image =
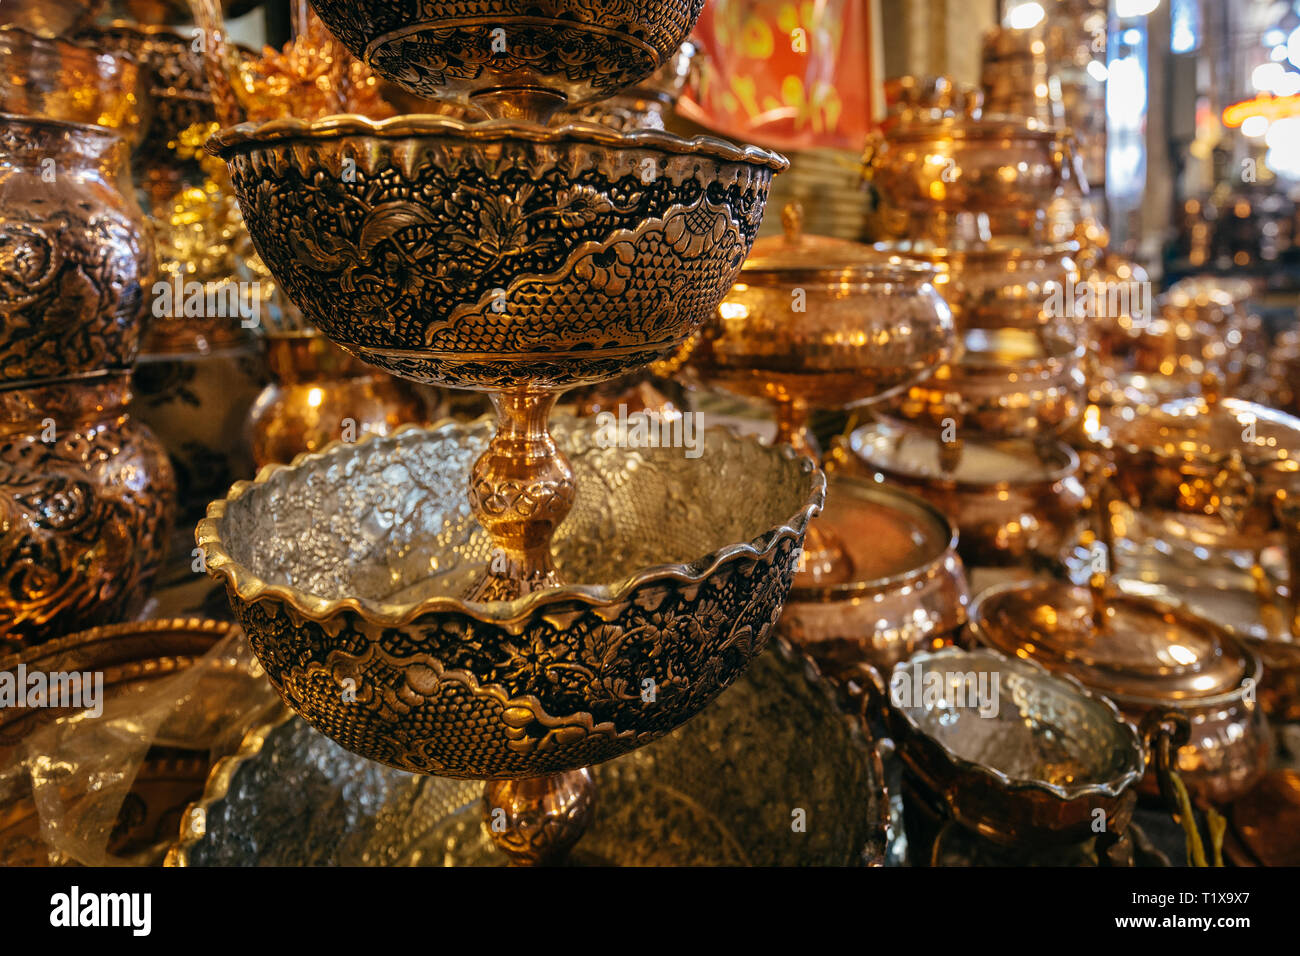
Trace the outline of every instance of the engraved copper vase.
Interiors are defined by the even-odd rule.
[[[0,391],[0,574],[0,647],[20,648],[80,629],[117,621],[140,610],[164,552],[174,493],[174,477],[165,452],[147,428],[133,419],[126,410],[131,394],[127,372],[99,376],[91,382],[67,382],[8,388]]]
[[[144,299],[153,271],[153,245],[139,206],[118,177],[124,168],[125,142],[111,130],[97,126],[0,114],[0,383],[49,379],[131,367],[139,350]]]

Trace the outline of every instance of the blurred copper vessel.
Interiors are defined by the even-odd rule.
[[[841,408],[890,395],[920,379],[948,357],[952,344],[952,313],[935,288],[933,267],[844,240],[805,235],[801,227],[801,210],[791,205],[783,211],[784,236],[757,240],[736,282],[691,345],[688,367],[708,383],[739,394],[769,400],[776,406],[779,427],[777,440],[807,449],[807,416],[809,407]]]
[[[130,367],[139,351],[143,315],[154,268],[152,240],[131,190],[122,180],[126,146],[119,134],[100,126],[0,114],[0,276],[0,380],[7,382],[48,379]]]
[[[1065,549],[1077,539],[1088,500],[1079,456],[1062,441],[990,440],[977,437],[965,438],[955,466],[935,434],[899,423],[880,421],[857,427],[833,454],[833,468],[888,481],[932,503],[960,529],[959,553],[967,566],[1057,565]]]
[[[1272,739],[1256,691],[1262,673],[1257,657],[1213,624],[1174,606],[1139,597],[1110,593],[1103,577],[1089,589],[1060,581],[1020,582],[993,587],[977,596],[971,607],[971,631],[978,641],[1005,654],[1031,658],[1054,672],[1067,674],[1113,700],[1132,721],[1148,724],[1170,713],[1189,724],[1190,735],[1177,751],[1176,768],[1191,792],[1212,803],[1227,804],[1250,790],[1266,771]],[[1142,786],[1152,794],[1160,788],[1150,773]]]
[[[1177,381],[1185,390],[1195,390],[1209,375],[1217,378],[1222,389],[1233,390],[1243,381],[1247,366],[1245,357],[1247,321],[1234,300],[1223,291],[1205,290],[1192,292],[1170,290],[1156,301],[1157,314],[1144,323],[1136,325],[1133,336],[1133,367],[1137,372]]]
[[[1163,521],[1164,533],[1193,540],[1196,544],[1232,548],[1260,549],[1267,530],[1278,527],[1277,501],[1300,490],[1300,420],[1279,411],[1237,399],[1219,398],[1213,394],[1171,401],[1155,407],[1118,407],[1100,417],[1091,437],[1116,463],[1115,485],[1124,501],[1140,512]]]
[[[690,371],[704,381],[742,395],[766,399],[774,404],[779,429],[775,440],[814,456],[806,424],[810,407],[842,408],[864,401],[876,401],[917,380],[947,358],[952,341],[952,315],[932,283],[931,267],[844,240],[804,235],[798,206],[788,206],[783,212],[784,236],[757,240],[736,282],[698,335],[686,346]],[[810,529],[798,580],[805,585],[855,581],[857,573],[832,527],[817,521]]]
[[[138,145],[150,119],[150,105],[140,67],[133,59],[107,52],[98,47],[62,39],[42,37],[18,28],[0,29],[0,57],[6,66],[0,72],[0,113],[99,126],[118,132],[129,147],[120,158],[125,161],[127,153]]]
[[[953,360],[897,396],[882,403],[881,412],[939,432],[951,428],[954,438],[972,433],[986,439],[1047,437],[1064,431],[1077,422],[1086,407],[1087,393],[1085,372],[1086,346],[1072,334],[1063,336],[1051,329],[1033,330],[1006,328],[993,330],[973,329],[963,335]]]
[[[951,308],[957,330],[1013,328],[1020,329],[1054,328],[1058,335],[1072,332],[1082,338],[1073,296],[1066,295],[1079,279],[1078,244],[1073,241],[1050,243],[1005,236],[985,241],[944,244],[926,240],[905,240],[880,243],[875,247],[885,253],[930,263],[935,270],[935,285]]]
[[[6,578],[0,601],[0,645],[19,649],[80,628],[112,622],[140,610],[164,552],[175,491],[173,474],[165,453],[147,428],[135,421],[125,409],[130,399],[129,372],[52,384],[7,387],[0,391],[0,562]]]
[[[0,15],[0,27],[15,27],[48,37],[66,36],[95,19],[100,13],[104,5],[104,0],[6,0]]]
[[[194,38],[169,26],[153,26],[140,23],[115,21],[106,25],[89,27],[78,34],[77,40],[98,49],[125,54],[133,58],[143,72],[152,114],[145,135],[135,157],[135,168],[146,191],[155,188],[151,182],[154,177],[175,180],[180,163],[175,148],[184,132],[194,126],[215,122],[213,101],[204,72],[202,54],[194,48]]]
[[[1134,792],[1147,767],[1141,738],[1110,701],[1071,678],[1053,675],[1039,664],[982,648],[970,651],[950,648],[935,652],[923,652],[895,665],[887,678],[869,670],[864,682],[896,741],[905,766],[928,792],[938,797],[958,823],[999,844],[1079,843],[1097,836],[1098,810],[1105,818],[1105,831],[1119,833],[1127,827],[1135,805]],[[942,693],[924,688],[935,683]]]
[[[341,437],[351,442],[368,435],[388,435],[400,425],[422,421],[424,408],[408,384],[364,363],[312,330],[293,332],[268,332],[265,337],[267,362],[273,381],[264,388],[249,411],[245,426],[255,468],[274,462],[287,463],[301,453],[316,451]]]
[[[14,673],[21,665],[29,673],[103,674],[104,699],[96,703],[109,708],[115,700],[141,698],[166,680],[188,670],[232,631],[233,625],[218,621],[191,618],[122,623],[93,628],[0,658],[0,672]],[[140,863],[160,863],[163,849],[179,829],[186,805],[200,795],[212,763],[207,747],[152,746],[145,754],[115,820],[105,853]],[[21,784],[0,797],[0,863],[6,866],[40,866],[74,861],[58,858],[42,838],[42,819],[25,773]],[[8,770],[20,756],[26,738],[41,726],[77,712],[69,707],[32,708],[8,707],[0,709],[0,770]],[[216,721],[232,697],[227,681],[248,680],[246,675],[214,665],[205,678],[200,691],[211,720]],[[113,784],[102,786],[112,797]],[[192,725],[183,729],[193,734],[198,729]]]
[[[808,582],[798,575],[780,620],[779,632],[816,661],[822,672],[843,681],[849,678],[863,661],[884,670],[920,650],[932,650],[951,644],[965,623],[968,593],[964,567],[956,552],[958,533],[950,521],[926,501],[886,484],[837,474],[828,480],[827,503],[819,522],[833,532],[853,570],[853,581],[832,583]]]
[[[931,122],[901,124],[869,142],[863,159],[864,175],[878,197],[878,236],[885,238],[928,240],[942,244],[964,241],[982,242],[993,236],[1044,236],[1046,207],[1066,188],[1087,192],[1070,139],[1059,131],[1030,120],[964,116],[948,117]]]

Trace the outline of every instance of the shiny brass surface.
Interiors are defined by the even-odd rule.
[[[347,115],[309,124],[286,120],[223,131],[209,145],[228,161],[247,224],[262,258],[309,321],[340,345],[403,377],[461,388],[560,388],[603,380],[668,354],[707,317],[729,288],[758,228],[771,175],[786,163],[772,154],[708,139],[685,140],[653,131],[623,134],[588,126],[540,127],[527,124],[467,124],[444,117],[404,116],[377,123]],[[337,175],[350,160],[356,175]]]
[[[0,33],[0,113],[94,125],[116,131],[132,149],[138,144],[149,118],[145,87],[139,66],[133,60],[65,39],[41,37],[21,29],[5,28]]]
[[[353,54],[385,78],[418,95],[433,98],[467,98],[496,117],[544,119],[561,106],[607,98],[648,77],[676,52],[700,15],[704,0],[648,0],[636,3],[613,0],[457,0],[431,6],[414,0],[319,0],[313,5],[330,30]]]
[[[313,331],[266,333],[267,360],[273,381],[264,388],[250,408],[245,426],[255,467],[275,462],[287,463],[302,452],[317,451],[342,436],[354,440],[369,434],[387,435],[404,424],[421,422],[424,407],[406,384],[381,371],[369,367]]]
[[[956,241],[984,241],[993,236],[1044,236],[1045,208],[1066,187],[1080,188],[1081,170],[1070,139],[1059,131],[1028,119],[958,116],[922,123],[904,123],[869,141],[863,158],[864,176],[879,197],[878,235],[897,239],[928,240],[946,245]]]
[[[1083,414],[1088,396],[1085,372],[1086,346],[1074,335],[1061,336],[1051,329],[1031,330],[1005,328],[993,330],[973,329],[962,336],[954,359],[901,394],[883,402],[881,412],[933,430],[956,428],[958,434],[973,433],[988,439],[1044,438],[1068,430]]]
[[[1178,714],[1190,725],[1190,737],[1177,751],[1176,769],[1192,793],[1213,803],[1228,803],[1250,790],[1265,772],[1272,739],[1255,691],[1262,673],[1258,659],[1241,644],[1210,623],[1178,607],[1128,595],[1101,592],[1059,581],[999,585],[978,595],[970,608],[971,630],[977,640],[1004,653],[1032,658],[1055,672],[1070,674],[1111,699],[1136,723],[1166,713]],[[1143,789],[1155,793],[1157,783],[1149,777]]]
[[[7,0],[0,16],[0,27],[15,27],[48,37],[66,36],[78,27],[83,26],[98,16],[104,5],[103,0]]]
[[[1300,488],[1300,419],[1254,403],[1212,396],[1169,401],[1154,408],[1118,408],[1100,417],[1091,437],[1114,458],[1117,466],[1115,485],[1130,506],[1151,514],[1165,513],[1195,520],[1198,528],[1228,546],[1256,539],[1279,524],[1275,509],[1278,498]]]
[[[128,414],[129,373],[119,373],[84,380],[0,390],[0,564],[5,578],[0,598],[0,647],[20,649],[81,628],[109,623],[139,611],[165,551],[175,492],[174,478],[167,456],[150,431]]]
[[[13,673],[22,665],[30,673],[97,673],[103,675],[104,703],[145,693],[155,683],[185,671],[228,634],[232,625],[224,622],[191,618],[122,623],[93,628],[0,658],[0,672]],[[159,845],[175,835],[185,805],[199,796],[212,765],[207,752],[159,746],[148,751],[120,813],[107,852],[120,857],[145,855],[154,863],[163,855]],[[49,848],[41,838],[41,818],[28,786],[6,790],[0,802],[0,861],[6,866],[41,866],[50,864]],[[76,712],[72,708],[0,708],[0,769],[19,756],[24,740],[37,728]],[[220,709],[221,693],[211,693],[213,709]]]
[[[475,603],[455,597],[489,558],[492,541],[464,506],[463,485],[493,435],[489,421],[444,425],[329,447],[286,466],[270,466],[211,506],[196,535],[210,573],[224,580],[233,608],[268,676],[289,705],[321,731],[356,753],[410,771],[480,779],[515,779],[576,769],[625,753],[662,735],[700,710],[734,679],[766,643],[788,591],[807,522],[822,506],[825,480],[808,459],[715,429],[705,432],[706,472],[675,448],[601,449],[592,422],[559,420],[551,429],[582,490],[554,542],[555,565],[572,584],[501,602]]]
[[[826,509],[814,524],[832,530],[836,539],[847,551],[853,579],[842,583],[807,583],[804,575],[797,576],[779,623],[779,633],[813,658],[824,673],[845,680],[862,661],[885,670],[918,651],[950,645],[965,623],[968,592],[964,568],[956,551],[958,535],[951,523],[933,505],[889,485],[838,475],[828,480]]]
[[[918,380],[948,357],[952,344],[952,315],[934,285],[934,271],[926,265],[847,241],[803,234],[801,210],[791,205],[783,211],[784,236],[757,240],[735,286],[728,292],[696,340],[689,356],[690,367],[705,381],[737,393],[795,407],[777,416],[779,421],[793,420],[787,433],[802,429],[807,406],[837,408],[891,394]],[[777,440],[791,440],[792,434],[782,433]]]
[[[596,788],[591,769],[584,768],[543,777],[489,781],[484,787],[483,806],[484,823],[494,844],[516,864],[532,866],[552,864],[561,861],[586,830],[596,809]]]
[[[948,648],[937,652],[923,652],[895,665],[886,683],[876,673],[874,692],[907,768],[943,801],[955,821],[999,844],[1078,843],[1095,837],[1096,810],[1105,814],[1107,830],[1121,831],[1128,825],[1134,802],[1125,796],[1139,783],[1146,768],[1141,738],[1110,701],[1071,678],[1054,675],[1033,661],[1009,657],[992,650]],[[988,717],[970,703],[977,685],[989,688],[997,681],[996,713]],[[913,692],[936,673],[948,697]],[[955,705],[959,689],[966,706]]]
[[[1078,455],[1062,441],[1048,441],[964,439],[955,465],[936,435],[899,423],[880,421],[861,426],[836,448],[830,468],[886,480],[932,503],[951,519],[960,532],[959,551],[967,566],[1002,566],[1046,562],[1053,565],[1079,534],[1088,498]]]
[[[850,865],[881,861],[889,802],[879,764],[860,721],[845,714],[824,681],[778,639],[713,705],[657,742],[592,769],[599,792],[599,810],[569,862],[639,866],[696,865]],[[169,853],[168,864],[198,866],[243,865],[501,865],[505,860],[495,848],[482,815],[481,784],[391,770],[349,753],[295,718],[251,731],[237,755],[216,766],[199,804],[207,824],[201,833],[187,826]],[[804,833],[792,828],[793,809],[805,809],[808,821],[835,821],[835,826],[810,825]],[[304,801],[319,811],[304,816]]]
[[[140,209],[120,178],[126,153],[123,139],[104,127],[0,114],[0,277],[0,381],[9,383],[129,368],[139,350],[144,299],[153,274],[153,246]],[[54,177],[42,174],[50,169],[60,170]]]

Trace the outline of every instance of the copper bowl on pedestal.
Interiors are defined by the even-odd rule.
[[[775,154],[704,138],[685,140],[658,131],[621,133],[586,125],[551,127],[501,122],[470,124],[439,116],[402,116],[376,123],[354,115],[305,123],[288,119],[222,131],[209,146],[228,161],[248,229],[262,258],[312,325],[351,352],[402,377],[451,387],[490,390],[522,385],[540,391],[598,382],[668,355],[708,316],[729,288],[757,232],[772,174],[787,164]]]
[[[587,0],[456,0],[435,5],[413,0],[318,0],[313,6],[333,34],[356,56],[381,76],[415,94],[431,98],[468,97],[477,105],[507,116],[529,101],[542,104],[545,111],[611,96],[651,75],[678,50],[699,17],[704,0],[644,0],[634,3]]]
[[[300,456],[292,466],[269,466],[211,506],[197,533],[210,573],[224,579],[231,604],[269,678],[289,705],[317,729],[353,752],[410,772],[503,781],[578,770],[646,744],[689,718],[730,684],[767,642],[788,592],[807,524],[823,503],[825,480],[809,459],[716,429],[707,430],[702,451],[713,467],[701,469],[679,449],[603,447],[590,420],[558,420],[554,439],[571,460],[580,494],[553,542],[557,566],[566,579],[585,583],[544,589],[510,601],[475,602],[454,597],[488,558],[493,542],[476,521],[462,491],[474,461],[493,437],[489,420],[412,429]]]

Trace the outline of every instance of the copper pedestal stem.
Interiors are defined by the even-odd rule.
[[[510,860],[513,865],[545,865],[560,862],[585,831],[594,813],[596,797],[594,778],[589,767],[557,774],[519,779],[487,781],[484,786],[483,811],[484,821],[493,842]]]
[[[551,557],[551,538],[572,507],[575,491],[574,474],[553,440],[546,423],[559,393],[524,388],[494,393],[490,396],[498,415],[497,430],[486,451],[476,460],[471,475],[469,496],[475,516],[492,539],[493,549],[487,572],[470,587],[466,598],[475,601],[509,600],[561,583]]]
[[[843,583],[852,579],[853,563],[837,536],[821,522],[815,519],[809,524],[796,576],[796,586],[810,586]],[[790,444],[798,452],[820,462],[820,452],[808,428],[808,407],[802,400],[792,397],[784,397],[774,401],[777,429],[775,444]]]

